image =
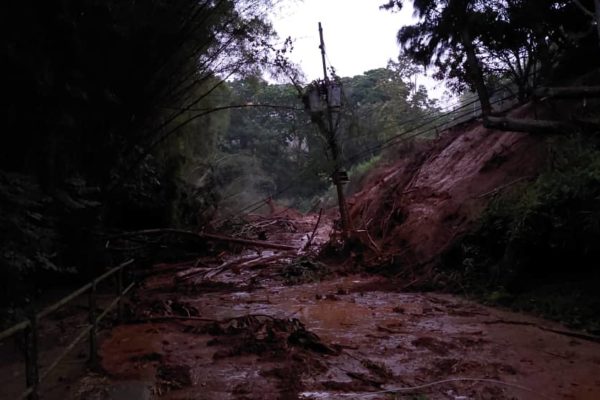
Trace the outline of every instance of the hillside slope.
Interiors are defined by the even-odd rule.
[[[351,217],[357,227],[366,228],[385,254],[394,255],[401,265],[419,265],[431,262],[451,245],[457,237],[467,232],[489,202],[495,192],[514,183],[534,177],[542,166],[545,150],[543,138],[522,133],[498,131],[484,128],[479,120],[449,130],[431,144],[415,144],[421,149],[414,149],[390,166],[382,167],[366,180],[363,189],[349,199]],[[510,113],[517,117],[527,113],[528,109],[524,107]]]

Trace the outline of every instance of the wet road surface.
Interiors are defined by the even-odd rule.
[[[291,256],[266,265],[222,271],[218,274],[202,273],[181,281],[171,265],[157,265],[133,298],[131,323],[113,328],[101,343],[102,365],[108,376],[109,398],[220,399],[508,399],[600,399],[600,344],[558,332],[567,330],[558,324],[524,315],[486,307],[453,296],[430,293],[402,293],[386,278],[361,274],[342,276],[293,285],[286,284],[285,269],[295,259]],[[309,218],[298,231],[278,239],[299,243],[315,222]],[[205,263],[209,272],[223,260]],[[193,263],[177,266],[182,269],[193,267]],[[248,251],[235,257],[248,257]]]

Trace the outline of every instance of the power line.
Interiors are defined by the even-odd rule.
[[[428,122],[396,136],[384,142],[365,151],[355,154],[346,160],[354,163],[362,160],[364,155],[368,155],[375,150],[382,150],[392,146],[422,135],[433,130],[435,126],[418,131],[425,126],[430,122]],[[264,198],[258,200],[240,209],[226,217],[221,218],[216,221],[218,223],[233,219],[250,213],[260,208],[270,198],[279,196],[285,193],[295,186],[300,181],[297,179],[276,192]],[[459,114],[458,111],[474,104],[474,102],[465,105],[451,112],[445,113],[437,118],[454,114],[453,116],[459,119],[471,113],[471,110]],[[510,99],[516,97],[516,95],[511,95],[491,103],[496,104]],[[302,177],[305,173],[309,171],[309,168],[305,168],[297,177]],[[463,123],[467,121],[458,121],[456,124],[447,128],[448,129]],[[404,139],[400,141],[397,139]]]
[[[369,155],[376,150],[382,150],[399,143],[398,139],[404,138],[403,142],[431,131],[437,127],[432,127],[419,131],[418,130],[439,119],[449,116],[453,116],[457,119],[468,115],[471,111],[461,113],[459,116],[457,112],[475,104],[478,100],[466,104],[450,112],[444,113],[428,119],[428,121],[400,134],[396,135],[381,143],[366,150],[347,158],[347,162],[355,163],[363,159],[365,155]],[[217,220],[218,223],[233,219],[250,213],[258,209],[270,198],[279,196],[285,193],[294,187],[300,181],[297,179],[276,192],[264,198],[262,198],[240,209],[226,217],[223,217]],[[514,94],[491,103],[496,104],[507,100],[516,97]],[[297,177],[301,177],[310,170],[307,166]],[[459,120],[454,126],[464,122]],[[416,118],[407,122],[408,123],[419,119]],[[226,198],[234,197],[231,195]],[[241,191],[235,195],[242,193]],[[406,125],[406,123],[400,125]]]
[[[369,155],[376,150],[382,150],[397,144],[432,131],[438,127],[432,127],[413,133],[419,129],[427,125],[426,123],[395,136],[380,144],[364,151],[362,151],[348,158],[347,161],[354,163],[363,159],[363,156]],[[517,97],[517,95],[513,94],[493,102],[492,104],[500,103]],[[455,116],[459,119],[471,113],[471,110]],[[466,122],[459,120],[453,125],[447,127],[446,130]],[[402,142],[397,140],[403,138]],[[446,116],[450,114],[448,113],[443,115]],[[457,109],[454,113],[461,109]],[[478,114],[477,117],[481,115],[482,114]]]
[[[285,193],[294,187],[299,181],[299,179],[297,179],[277,191],[246,206],[232,213],[226,217],[219,218],[215,223],[216,224],[239,217],[243,215],[246,215],[254,211],[263,206],[263,205],[268,199],[279,196]],[[309,168],[305,168],[298,176],[302,176],[309,171]],[[242,193],[244,191],[237,192],[235,195]],[[234,195],[231,195],[226,198],[234,197]]]
[[[398,139],[426,126],[433,122],[449,116],[466,107],[473,104],[466,104],[458,109],[451,112],[440,114],[431,118],[425,119],[425,122],[409,130],[393,136],[387,139],[381,143],[377,145],[367,149],[349,158],[350,161],[355,157],[365,154],[370,153],[387,144],[393,142]],[[407,125],[407,123],[404,123],[397,126],[399,128]],[[419,120],[423,120],[422,118]]]
[[[425,119],[425,122],[409,130],[393,136],[387,139],[383,142],[377,145],[363,151],[347,159],[351,161],[354,157],[370,153],[379,148],[398,139],[426,126],[429,124],[444,118],[451,116],[459,111],[476,104],[480,100],[476,99],[452,111],[436,115]],[[501,103],[510,99],[517,97],[516,93],[492,102],[492,104]],[[399,124],[395,127],[400,128],[416,120],[424,120],[421,118],[416,118]],[[502,91],[504,89],[498,89],[489,93],[492,95]],[[470,111],[460,116],[466,116]],[[436,129],[437,127],[431,127]]]
[[[471,110],[459,114],[458,112],[479,102],[478,95],[472,95],[473,100],[455,109],[428,118],[416,117],[397,125],[396,128],[404,127],[411,123],[418,121],[426,121],[411,129],[394,136],[375,146],[347,158],[347,161],[354,163],[363,159],[365,155],[370,156],[373,151],[378,150],[382,150],[397,144],[422,135],[438,128],[438,126],[429,127],[420,131],[419,130],[434,122],[446,117],[453,117],[456,123],[445,128],[446,130],[466,122],[459,119],[470,114]],[[228,220],[251,213],[261,207],[270,198],[278,196],[288,191],[297,184],[297,180],[295,180],[273,194],[248,205],[227,217],[216,220],[219,222]],[[493,105],[515,98],[518,96],[514,93],[491,103]],[[504,88],[499,88],[490,92],[490,96],[495,94],[504,90]],[[306,167],[298,176],[302,176],[309,170]],[[341,91],[345,101],[347,99],[344,90]],[[480,112],[474,118],[480,116]],[[353,110],[350,111],[353,115]],[[397,139],[404,139],[400,141]]]
[[[456,105],[460,105],[460,100],[456,103],[454,108],[452,110],[443,112],[442,114],[435,114],[429,117],[420,116],[407,120],[401,122],[396,124],[389,124],[382,127],[381,129],[388,130],[386,129],[394,128],[398,129],[409,125],[414,122],[425,121],[433,122],[442,118],[439,117],[448,116],[462,109],[479,103],[479,97],[475,94],[471,97],[470,101],[464,104],[457,108],[456,109]],[[366,134],[362,135],[356,136],[346,139],[350,142],[370,136],[370,134]],[[502,90],[503,89],[499,89],[490,93],[492,95]],[[422,125],[416,128],[422,127]]]

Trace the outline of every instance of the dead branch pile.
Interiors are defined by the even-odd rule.
[[[230,235],[233,237],[255,238],[259,240],[267,240],[272,232],[290,232],[294,233],[298,230],[293,221],[287,218],[277,217],[260,217],[258,221],[248,223],[243,225],[235,232]]]
[[[262,255],[253,255],[245,257],[232,259],[224,262],[220,265],[212,268],[200,267],[191,268],[183,271],[176,274],[175,279],[178,283],[187,281],[192,279],[199,278],[202,280],[209,280],[228,270],[238,273],[243,269],[247,269],[267,266],[282,260],[293,257],[294,253],[292,252],[281,252],[281,253]]]

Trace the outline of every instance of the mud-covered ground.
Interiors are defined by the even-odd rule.
[[[392,399],[600,399],[600,344],[575,335],[555,323],[483,306],[451,296],[431,293],[402,293],[400,284],[385,278],[361,274],[324,274],[330,267],[293,256],[277,259],[272,252],[262,252],[264,263],[256,262],[256,252],[245,250],[240,254],[173,265],[157,264],[137,291],[131,303],[130,323],[117,326],[105,334],[101,344],[103,375],[89,375],[75,388],[80,398],[145,399]],[[270,240],[301,245],[317,219],[311,215],[282,225],[278,234],[269,233]],[[317,246],[325,240],[330,226],[323,222],[317,236]],[[228,263],[235,257],[245,260],[245,264]]]

